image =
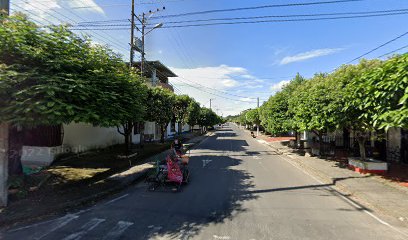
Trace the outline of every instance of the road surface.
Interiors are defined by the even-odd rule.
[[[181,193],[173,193],[170,188],[148,193],[146,184],[142,183],[131,187],[121,193],[90,208],[43,222],[2,232],[2,239],[129,239],[244,239],[248,240],[275,239],[382,239],[408,239],[408,236],[385,224],[351,203],[328,186],[321,184],[301,170],[293,166],[281,156],[277,155],[269,148],[261,144],[240,129],[232,124],[204,140],[196,149],[191,151],[190,169],[192,174],[191,183],[183,188]]]

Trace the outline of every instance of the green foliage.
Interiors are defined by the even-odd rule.
[[[289,106],[289,101],[297,89],[305,80],[300,74],[297,74],[295,78],[293,79],[278,92],[274,95],[270,97],[268,101],[261,106],[259,111],[261,123],[265,128],[269,132],[275,135],[288,132],[292,130],[299,131],[298,126],[294,119],[295,112]]]
[[[173,107],[173,112],[175,117],[178,122],[183,123],[187,121],[188,119],[190,102],[191,104],[192,100],[188,95],[176,95],[175,97],[175,101]]]
[[[208,127],[213,126],[222,122],[222,119],[214,112],[211,109],[203,107],[200,111],[200,117],[198,121],[198,125],[203,126]]]
[[[173,116],[173,108],[175,101],[175,94],[168,90],[160,87],[155,87],[157,88],[152,88],[148,90],[148,94],[146,104],[146,108],[147,108],[145,120],[155,122],[161,125],[166,125],[172,120]]]
[[[360,110],[359,119],[365,121],[366,121],[376,129],[381,128],[397,127],[408,128],[408,53],[400,56],[396,56],[384,62],[372,70],[365,72],[365,74],[353,84],[354,89],[352,96],[357,96],[360,98],[351,102]]]
[[[141,119],[144,113],[143,103],[145,96],[145,88],[136,74],[130,72],[120,57],[104,46],[96,45],[87,39],[82,39],[63,26],[51,27],[45,31],[41,29],[22,15],[18,15],[1,20],[0,33],[0,80],[0,121],[6,121],[14,124],[33,125],[52,125],[73,122],[84,122],[102,126],[117,126],[130,119]]]
[[[345,74],[341,75],[341,71],[335,74],[340,75],[336,79],[345,79],[347,75],[349,80],[348,80],[344,89],[344,101],[343,114],[344,118],[343,125],[351,128],[356,131],[363,132],[375,130],[374,125],[376,114],[372,105],[366,104],[367,98],[371,97],[369,93],[364,89],[369,83],[367,76],[378,68],[382,63],[377,60],[369,61],[363,60],[357,65],[344,67]],[[382,101],[378,102],[381,104]]]
[[[247,111],[245,115],[246,121],[249,123],[258,125],[260,124],[259,109],[252,109],[248,111]]]
[[[197,103],[193,98],[190,103],[187,110],[188,114],[186,122],[191,126],[194,126],[198,124],[200,117],[200,107],[199,103]]]

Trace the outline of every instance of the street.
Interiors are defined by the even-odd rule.
[[[191,182],[182,188],[181,192],[175,193],[168,189],[163,188],[153,192],[149,192],[145,183],[138,184],[87,209],[43,222],[12,229],[2,233],[1,239],[204,239],[336,239],[408,239],[403,234],[376,219],[343,197],[329,186],[321,184],[301,170],[293,166],[280,156],[232,124],[230,124],[206,139],[191,151],[190,169],[191,173]]]

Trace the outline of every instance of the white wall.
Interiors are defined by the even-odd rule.
[[[105,128],[103,127],[95,127],[89,124],[79,123],[72,123],[67,125],[64,124],[63,127],[64,134],[63,143],[64,148],[69,147],[74,152],[80,152],[85,151],[91,149],[100,148],[116,144],[124,143],[124,139],[123,135],[119,134],[116,127]]]

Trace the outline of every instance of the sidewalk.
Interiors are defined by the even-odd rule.
[[[169,150],[153,155],[142,162],[126,170],[109,176],[94,183],[84,186],[75,186],[62,192],[55,190],[52,194],[34,196],[34,199],[25,199],[14,203],[10,203],[8,207],[0,209],[0,226],[9,226],[16,223],[35,221],[43,218],[64,212],[72,211],[77,208],[86,206],[93,204],[97,201],[114,194],[124,189],[134,183],[139,182],[144,179],[149,170],[151,170],[156,160],[165,157]],[[186,142],[189,148],[193,148],[199,143],[212,134],[211,132],[203,135],[192,138]]]
[[[282,144],[285,142],[269,141],[264,140],[265,136],[260,136],[258,141],[269,146],[277,153],[285,156],[289,162],[315,177],[322,182],[326,184],[331,184],[344,195],[362,205],[368,209],[377,213],[384,219],[398,225],[408,227],[408,188],[399,184],[383,178],[380,176],[368,174],[360,174],[343,167],[339,167],[337,162],[316,157],[304,156],[294,153],[292,149]]]

